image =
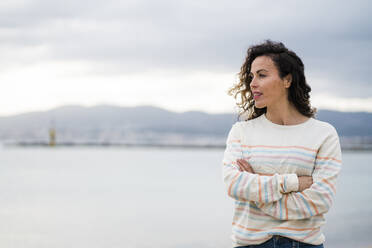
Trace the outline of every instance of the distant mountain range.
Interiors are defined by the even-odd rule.
[[[42,112],[33,112],[0,118],[0,141],[4,143],[47,143],[49,139],[49,128],[54,127],[56,131],[57,143],[68,143],[72,144],[79,143],[135,144],[144,145],[148,144],[171,145],[210,145],[223,146],[232,124],[238,120],[237,114],[230,113],[216,114],[210,114],[199,111],[190,111],[179,113],[152,106],[123,107],[104,105],[99,105],[93,107],[71,106],[65,106]],[[342,112],[326,110],[318,110],[316,118],[331,123],[337,130],[340,136],[343,147],[359,146],[372,147],[372,113],[362,112]]]

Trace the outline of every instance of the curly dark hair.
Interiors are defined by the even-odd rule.
[[[292,51],[285,47],[285,45],[281,42],[275,42],[268,39],[261,44],[250,46],[247,51],[247,55],[239,73],[238,72],[239,82],[228,90],[228,95],[232,96],[236,99],[240,93],[241,102],[236,103],[241,110],[239,113],[238,120],[241,115],[249,113],[245,121],[256,118],[265,113],[266,113],[267,107],[261,108],[255,108],[254,103],[253,94],[251,90],[250,85],[252,78],[249,74],[251,70],[251,65],[255,58],[259,56],[267,56],[271,58],[279,72],[280,79],[283,79],[286,75],[291,74],[292,76],[292,82],[289,88],[288,99],[296,108],[300,113],[308,117],[315,117],[317,110],[316,108],[312,108],[310,104],[310,95],[311,87],[307,84],[304,72],[304,65],[300,58]]]

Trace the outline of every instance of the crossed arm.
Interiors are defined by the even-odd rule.
[[[257,174],[263,176],[272,176],[275,174],[270,174],[258,173],[254,172],[253,168],[252,167],[246,160],[242,159],[238,159],[236,162],[238,166],[240,171],[245,171],[253,174]],[[300,191],[300,192],[310,187],[313,183],[312,176],[298,176],[298,190],[295,191]]]
[[[226,145],[223,162],[223,177],[227,190],[228,195],[233,198],[240,201],[249,201],[253,202],[265,213],[281,220],[289,220],[304,219],[327,212],[331,206],[336,192],[335,186],[337,177],[341,168],[341,151],[338,136],[335,130],[325,141],[319,150],[315,163],[315,168],[311,177],[299,177],[295,174],[277,174],[271,175],[254,173],[249,163],[243,160],[239,130],[235,123],[229,133]]]

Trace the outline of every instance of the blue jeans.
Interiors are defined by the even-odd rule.
[[[251,245],[235,247],[238,248],[324,248],[323,244],[318,245],[314,245],[305,243],[288,238],[277,235],[274,235],[272,238],[265,242],[261,244],[257,245]]]

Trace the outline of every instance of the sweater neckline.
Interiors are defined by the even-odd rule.
[[[271,121],[266,117],[266,113],[263,113],[261,116],[262,120],[267,124],[275,128],[288,129],[297,128],[305,126],[312,122],[314,119],[311,117],[307,120],[304,122],[298,124],[290,125],[282,125],[274,123]]]

